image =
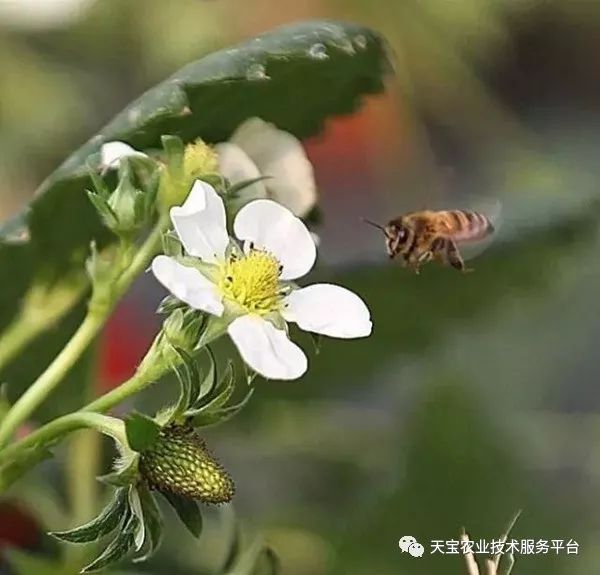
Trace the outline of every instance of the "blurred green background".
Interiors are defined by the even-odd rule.
[[[474,539],[497,537],[516,509],[523,509],[514,538],[577,540],[580,553],[518,556],[514,574],[587,574],[600,567],[600,519],[600,394],[598,387],[600,200],[600,74],[595,57],[600,49],[600,3],[581,0],[144,0],[0,0],[0,217],[5,220],[27,202],[40,182],[62,159],[137,95],[194,58],[273,27],[300,19],[330,17],[372,26],[388,39],[396,67],[386,95],[369,99],[355,116],[331,119],[323,136],[305,142],[320,186],[321,258],[313,277],[341,283],[361,293],[372,309],[375,329],[368,341],[324,341],[319,354],[312,353],[309,373],[298,383],[263,382],[243,416],[211,431],[206,438],[237,480],[236,512],[249,534],[262,534],[281,557],[285,575],[385,575],[466,572],[460,556],[429,555],[431,539],[455,540],[464,525]],[[476,273],[464,275],[428,266],[419,277],[386,262],[382,238],[358,220],[363,216],[382,221],[410,209],[484,205],[497,199],[503,203],[503,224],[494,245],[472,262]],[[147,277],[136,286],[108,327],[98,355],[99,386],[106,388],[126,377],[159,325],[152,313],[163,292]],[[228,512],[213,512],[205,535],[198,543],[173,520],[161,555],[130,573],[208,573],[221,559]],[[93,512],[66,488],[59,472],[75,452],[62,449],[56,460],[30,475],[13,492],[37,522],[54,529],[70,513],[86,520]],[[427,547],[420,560],[399,552],[397,541],[411,534]],[[137,405],[143,409],[174,392],[166,383]],[[27,542],[43,556],[56,552],[46,537]],[[16,524],[0,516],[0,525],[13,532]],[[299,340],[308,352],[312,345],[308,338]],[[23,571],[43,575],[40,566]]]

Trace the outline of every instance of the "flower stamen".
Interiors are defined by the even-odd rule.
[[[221,278],[219,282],[219,288],[225,297],[235,302],[242,307],[246,312],[264,315],[280,309],[282,295],[279,277],[283,268],[277,259],[268,252],[256,249],[251,246],[249,252],[242,257],[231,256],[222,266]]]

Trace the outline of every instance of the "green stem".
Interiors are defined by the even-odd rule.
[[[163,333],[159,333],[136,372],[133,376],[114,389],[83,407],[80,411],[56,419],[39,428],[23,439],[7,447],[0,451],[0,463],[9,460],[21,451],[34,446],[43,446],[50,443],[76,429],[80,428],[78,416],[95,415],[103,417],[100,413],[105,412],[121,402],[143,390],[170,370],[171,366],[164,363],[155,364],[150,360],[155,352],[161,337]],[[219,330],[212,330],[206,337],[202,338],[202,345],[207,345],[224,333],[224,329]]]
[[[46,446],[73,431],[85,428],[91,428],[111,437],[127,446],[124,424],[121,420],[97,413],[87,412],[74,412],[56,419],[33,432],[20,441],[4,448],[0,453],[0,462],[10,462],[23,450],[40,446]]]
[[[105,302],[101,305],[96,305],[93,296],[85,319],[67,344],[48,367],[17,401],[5,417],[0,425],[0,446],[5,445],[19,425],[27,419],[31,414],[59,384],[94,339],[108,318],[116,303],[122,296],[137,276],[146,269],[151,259],[157,252],[160,247],[161,237],[168,225],[168,220],[163,216],[139,250],[131,263],[115,283],[111,292],[110,301]]]
[[[58,385],[96,335],[104,322],[104,318],[96,314],[88,314],[73,336],[55,359],[41,375],[25,392],[7,413],[0,426],[0,445],[4,445],[10,438],[14,432]]]

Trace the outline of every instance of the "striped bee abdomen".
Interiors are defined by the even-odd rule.
[[[494,228],[489,218],[479,212],[463,210],[450,210],[445,213],[448,220],[450,231],[449,235],[457,242],[465,242],[481,240],[494,232]]]

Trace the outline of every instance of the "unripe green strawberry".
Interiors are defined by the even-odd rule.
[[[161,491],[170,492],[207,503],[225,503],[231,501],[235,490],[234,483],[228,473],[209,451],[204,441],[192,429],[182,426],[171,426],[162,430],[156,443],[149,449],[141,454],[140,469],[143,476],[149,483],[151,487]]]

